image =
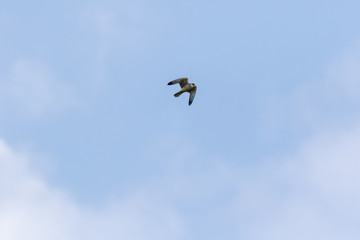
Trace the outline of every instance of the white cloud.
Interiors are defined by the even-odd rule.
[[[51,187],[30,169],[31,160],[28,156],[13,150],[2,141],[0,145],[0,239],[8,240],[47,239],[182,239],[194,239],[197,230],[205,234],[209,239],[229,222],[236,225],[232,230],[239,235],[233,238],[258,239],[340,239],[344,240],[357,239],[360,231],[356,223],[360,218],[360,189],[359,185],[360,127],[356,127],[346,131],[330,131],[326,134],[320,134],[307,142],[290,156],[275,157],[255,166],[232,166],[229,162],[219,159],[201,160],[196,153],[184,157],[199,162],[195,169],[182,165],[180,171],[174,171],[171,163],[169,167],[172,174],[161,174],[155,183],[141,184],[142,190],[135,190],[122,199],[115,199],[100,206],[82,206],[72,200],[66,192]],[[217,228],[208,227],[215,223]]]
[[[53,77],[45,67],[40,64],[35,63],[31,61],[22,61],[24,60],[16,62],[8,75],[2,77],[3,79],[0,84],[1,90],[0,89],[1,98],[0,111],[16,111],[25,114],[38,116],[46,113],[55,111],[61,108],[74,104],[74,98],[69,87]]]
[[[359,106],[360,74],[359,69],[360,63],[359,44],[342,56],[338,58],[331,64],[324,78],[317,81],[305,84],[286,100],[275,96],[271,97],[271,103],[265,103],[272,122],[268,126],[274,134],[284,125],[294,128],[299,126],[299,130],[310,129],[311,136],[303,140],[296,151],[286,156],[274,157],[265,161],[264,165],[250,168],[246,178],[239,181],[238,199],[234,205],[237,210],[239,222],[240,235],[246,239],[274,239],[278,240],[287,239],[339,239],[354,240],[359,238],[360,232],[357,224],[360,220],[360,174],[360,115]]]
[[[149,155],[152,163],[158,165],[156,169],[161,169],[157,174],[161,176],[156,184],[155,190],[165,192],[170,200],[175,204],[177,209],[184,209],[180,213],[189,233],[190,239],[194,239],[200,235],[207,239],[216,239],[220,231],[224,231],[223,235],[231,233],[232,239],[267,239],[271,240],[300,239],[329,239],[356,240],[360,234],[360,230],[356,224],[360,219],[360,184],[360,160],[360,124],[346,129],[329,129],[321,131],[298,147],[296,151],[285,156],[274,156],[259,163],[249,164],[240,166],[225,160],[201,156],[187,140],[174,137],[165,136],[163,140],[151,144]],[[171,161],[176,158],[176,163]]]
[[[27,156],[17,153],[8,146],[4,141],[0,141],[0,239],[4,240],[57,239],[155,239],[177,239],[181,234],[181,225],[178,218],[170,205],[155,196],[140,192],[135,193],[120,201],[115,201],[98,208],[82,207],[77,204],[63,191],[51,187],[42,179],[34,174],[30,169],[31,159],[27,159]]]
[[[360,189],[359,185],[360,179],[360,164],[359,160],[360,152],[360,127],[356,127],[347,131],[339,132],[331,130],[326,134],[321,134],[309,141],[295,153],[291,156],[275,158],[269,161],[273,164],[266,164],[259,169],[253,170],[251,180],[247,179],[240,182],[238,201],[236,205],[239,215],[241,233],[251,239],[357,239],[360,234],[360,230],[354,223],[360,221]]]

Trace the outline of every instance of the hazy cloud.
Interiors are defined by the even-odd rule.
[[[0,111],[14,111],[29,115],[40,116],[46,113],[53,112],[61,108],[74,104],[74,96],[68,86],[60,80],[55,78],[47,68],[40,64],[32,61],[21,60],[14,63],[11,70],[7,75],[3,76],[0,85],[1,100]]]
[[[169,170],[173,174],[161,174],[154,182],[143,183],[123,198],[111,200],[99,206],[83,206],[75,201],[65,192],[50,186],[30,169],[31,161],[26,155],[14,151],[2,141],[0,145],[0,237],[5,240],[22,239],[100,239],[182,239],[194,236],[219,236],[222,231],[249,239],[341,239],[355,239],[360,233],[356,224],[360,219],[360,209],[358,205],[360,199],[359,176],[360,166],[358,159],[360,152],[360,127],[355,127],[347,131],[330,131],[310,139],[291,155],[275,157],[260,164],[234,167],[228,160],[212,158],[205,164],[207,158],[184,156],[195,161],[199,161],[194,169],[183,165],[180,171]],[[236,224],[238,226],[228,229],[222,223]],[[180,209],[193,209],[187,214],[181,213]]]
[[[358,205],[360,198],[359,176],[360,166],[359,160],[360,150],[360,129],[358,126],[346,131],[329,131],[325,134],[320,134],[307,142],[290,156],[284,156],[271,159],[270,163],[253,170],[251,180],[241,181],[237,206],[239,215],[241,234],[254,239],[355,239],[359,236],[360,232],[354,223],[360,221],[360,209]]]
[[[102,207],[87,207],[78,205],[63,191],[54,188],[50,186],[30,169],[31,160],[26,156],[11,149],[4,141],[0,141],[0,238],[5,240],[50,239],[150,239],[177,239],[181,236],[182,228],[178,218],[171,206],[155,195],[142,192],[135,192],[123,199],[110,202]]]
[[[294,133],[299,129],[305,129],[305,132],[321,131],[322,127],[326,132],[326,128],[341,128],[356,124],[360,118],[359,103],[360,98],[358,93],[360,89],[360,44],[358,43],[345,50],[328,62],[327,66],[323,71],[322,77],[310,81],[307,79],[294,90],[290,90],[281,95],[274,95],[270,91],[268,95],[263,97],[263,118],[267,120],[263,122],[263,133],[273,136],[280,132],[290,132]]]

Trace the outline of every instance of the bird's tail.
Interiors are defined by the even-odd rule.
[[[179,97],[183,92],[184,91],[180,91],[175,94],[174,95],[175,97]]]

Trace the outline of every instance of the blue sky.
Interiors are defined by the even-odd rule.
[[[356,224],[360,219],[359,157],[360,123],[359,99],[360,81],[360,33],[358,28],[360,1],[178,1],[37,1],[21,1],[3,2],[0,12],[0,201],[0,240],[49,239],[281,239],[359,239],[360,233]],[[173,97],[179,86],[167,86],[167,82],[184,76],[198,85],[198,91],[192,106],[187,105],[187,96]]]

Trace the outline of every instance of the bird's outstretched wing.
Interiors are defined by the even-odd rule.
[[[197,89],[196,85],[189,93],[190,93],[189,100],[189,105],[191,105],[194,99]]]
[[[188,78],[179,78],[177,79],[176,79],[168,83],[168,85],[171,85],[179,83],[182,89],[185,85],[189,84],[188,83]]]

